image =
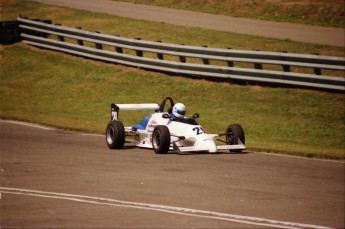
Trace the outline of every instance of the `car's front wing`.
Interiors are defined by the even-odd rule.
[[[245,145],[241,144],[237,144],[239,145],[219,145],[217,146],[217,150],[244,150],[246,149]]]
[[[209,152],[209,148],[202,147],[188,146],[185,147],[181,146],[177,146],[174,142],[173,145],[172,150],[178,152]],[[241,144],[235,145],[217,145],[217,151],[220,150],[244,150],[246,149],[245,145],[240,143]]]

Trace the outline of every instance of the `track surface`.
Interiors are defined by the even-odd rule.
[[[341,162],[316,160],[256,153],[230,154],[231,153],[178,155],[173,153],[158,155],[151,150],[144,150],[130,147],[117,151],[107,149],[104,136],[85,134],[32,126],[28,124],[0,121],[0,183],[0,227],[24,227],[45,228],[49,227],[110,228],[261,228],[270,226],[277,227],[302,227],[304,223],[314,228],[318,225],[340,228],[344,226],[344,172],[345,164]]]
[[[276,22],[250,19],[208,14],[183,10],[179,10],[160,7],[105,0],[34,0],[43,3],[56,5],[90,11],[105,13],[114,15],[142,20],[154,21],[177,25],[205,28],[214,30],[231,32],[268,37],[282,39],[288,39],[301,42],[334,46],[345,47],[345,28],[337,28],[297,24]]]

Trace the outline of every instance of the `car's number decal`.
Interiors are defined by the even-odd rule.
[[[112,121],[117,121],[118,119],[118,112],[114,111],[112,111]]]
[[[152,122],[152,123],[149,124],[148,127],[147,133],[150,140],[151,142],[152,140],[152,139],[154,128],[158,125],[156,124]]]
[[[196,134],[199,135],[206,133],[206,131],[201,127],[196,127],[191,130],[196,131]]]

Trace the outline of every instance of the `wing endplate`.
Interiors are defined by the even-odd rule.
[[[156,110],[159,108],[159,104],[153,103],[143,103],[139,104],[111,104],[111,121],[118,121],[119,114],[120,110]]]

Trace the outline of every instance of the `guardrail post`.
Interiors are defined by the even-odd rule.
[[[186,63],[186,57],[184,56],[179,56],[179,59],[181,63]],[[180,44],[183,45],[185,44]]]
[[[290,72],[290,66],[288,65],[282,65],[283,71],[286,72]],[[283,61],[286,59],[283,57],[281,57],[281,60]],[[287,51],[282,51],[282,53],[287,53]]]
[[[52,24],[52,20],[46,20],[42,19],[44,20],[40,19],[31,19],[38,22],[40,22],[48,24]],[[41,35],[38,35],[44,38],[48,38],[48,34],[47,33],[39,32],[37,32]]]
[[[123,51],[122,47],[115,47],[115,51],[118,53],[123,53]],[[114,36],[120,37],[120,35],[116,35]]]
[[[58,40],[64,42],[65,40],[63,36],[58,35]],[[61,24],[54,24],[57,26],[61,26]]]
[[[229,67],[233,67],[234,65],[233,61],[226,61],[228,66]],[[226,48],[229,50],[231,50],[231,48]],[[226,55],[229,57],[230,57],[230,54]]]
[[[118,53],[123,53],[123,49],[120,47],[115,47],[115,51]]]
[[[257,69],[262,70],[263,68],[262,64],[260,63],[254,63],[254,68]],[[261,50],[257,50],[255,51],[259,51]]]
[[[204,58],[203,60],[202,58],[202,60],[205,65],[209,65],[210,64],[209,59]],[[202,47],[207,47],[205,48],[209,47],[207,45],[203,45]]]
[[[252,63],[254,64],[254,68],[260,70],[264,69],[263,68],[262,64],[260,63]]]
[[[321,69],[319,68],[314,68],[314,74],[317,75],[321,75]]]
[[[165,59],[164,58],[162,53],[157,53],[157,58],[161,60]],[[156,41],[160,43],[162,42],[160,41]]]
[[[81,46],[83,46],[84,45],[83,40],[77,40],[77,44]],[[75,27],[80,30],[81,30],[81,27]]]
[[[284,73],[285,72],[290,72],[290,66],[288,65],[282,65]]]
[[[103,49],[103,48],[102,44],[96,43],[95,44],[96,49]],[[96,33],[101,33],[98,31],[96,31]]]
[[[314,68],[314,74],[319,75],[321,75],[321,69],[319,68]],[[315,53],[314,55],[319,55],[319,53]]]
[[[233,67],[234,65],[232,61],[227,61],[228,68],[229,67]]]
[[[254,63],[255,70],[256,69],[262,70],[263,68],[262,64],[260,63]]]
[[[143,57],[143,51],[139,50],[135,50],[137,56],[142,57]],[[141,40],[141,38],[134,38],[137,40]]]

